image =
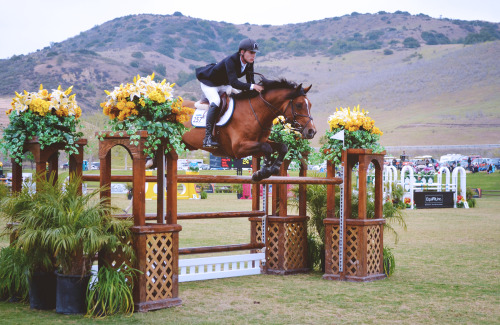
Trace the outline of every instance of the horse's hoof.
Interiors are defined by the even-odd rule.
[[[272,167],[271,168],[271,175],[279,175],[280,171],[280,167],[274,166]]]
[[[254,173],[253,173],[252,177],[252,181],[257,182],[259,182],[261,179],[262,181],[262,179],[259,174],[260,173],[256,172]]]

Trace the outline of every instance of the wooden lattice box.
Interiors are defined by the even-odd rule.
[[[340,253],[340,232],[339,219],[325,219],[325,273],[324,278],[329,279],[353,281],[371,281],[385,277],[383,270],[383,229],[384,219],[347,219],[345,227],[343,266],[343,270],[341,273],[339,267]]]

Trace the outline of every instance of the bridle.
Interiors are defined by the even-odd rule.
[[[290,100],[282,114],[278,108],[277,108],[265,99],[263,97],[261,93],[259,93],[259,96],[264,103],[265,103],[267,108],[273,113],[275,118],[281,115],[286,116],[287,109],[291,108],[292,115],[292,119],[286,117],[285,123],[289,123],[292,125],[292,129],[302,134],[303,130],[311,123],[313,119],[310,113],[310,107],[309,102],[306,97],[305,100],[307,105],[307,109],[308,115],[300,114],[296,112],[296,104],[294,104],[294,100],[300,96]],[[249,97],[249,104],[256,119],[258,123],[262,129],[266,129],[260,122],[256,113],[253,107]],[[297,117],[304,117],[308,118],[308,122],[302,125],[297,121]]]

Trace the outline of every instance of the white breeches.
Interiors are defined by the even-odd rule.
[[[220,101],[219,92],[223,92],[222,91],[226,92],[231,90],[231,86],[230,85],[226,85],[213,87],[208,86],[200,82],[201,88],[206,97],[210,103],[214,103],[218,106],[220,106]]]

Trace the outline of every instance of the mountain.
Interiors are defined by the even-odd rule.
[[[432,18],[423,14],[415,15],[399,11],[394,13],[354,14],[303,23],[278,26],[245,24],[237,25],[187,17],[178,12],[173,15],[135,15],[118,18],[95,27],[76,36],[33,53],[0,61],[0,109],[4,109],[15,91],[36,90],[42,82],[46,88],[67,87],[72,85],[85,115],[100,111],[99,103],[105,99],[104,89],[110,90],[122,83],[130,82],[135,74],[145,75],[154,72],[159,78],[177,83],[176,94],[189,99],[196,99],[202,94],[194,75],[195,68],[220,59],[236,51],[240,40],[247,37],[257,39],[261,51],[256,60],[256,71],[265,75],[268,79],[285,78],[305,85],[314,84],[309,96],[313,104],[313,115],[320,135],[325,133],[327,117],[338,107],[360,106],[369,112],[383,132],[382,143],[388,145],[463,144],[499,143],[500,139],[500,79],[500,68],[497,57],[500,52],[500,24],[480,21],[468,21]]]

